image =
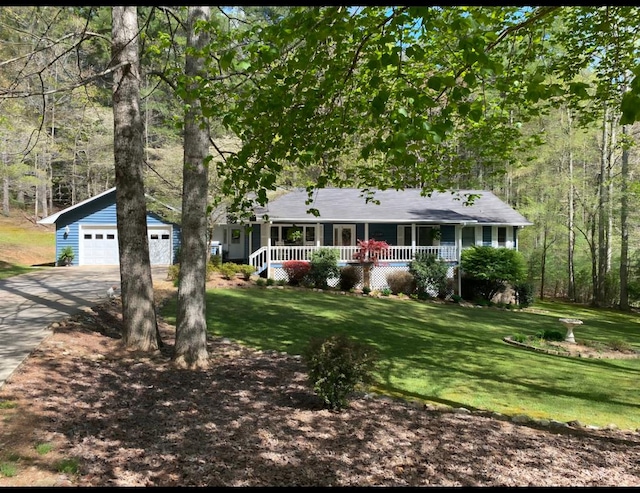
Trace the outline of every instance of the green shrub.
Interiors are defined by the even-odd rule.
[[[79,470],[79,464],[77,459],[73,458],[66,458],[61,460],[56,464],[56,468],[59,473],[69,474],[73,475],[78,474]]]
[[[341,290],[345,291],[349,291],[353,289],[360,282],[362,277],[360,269],[356,268],[357,267],[350,265],[340,268],[339,286]]]
[[[70,246],[66,246],[62,248],[58,257],[58,265],[66,265],[71,263],[75,257],[74,249]]]
[[[392,293],[390,288],[386,287],[380,291],[382,296],[388,296]]]
[[[536,337],[548,341],[564,341],[566,336],[564,332],[554,329],[545,329],[536,333]]]
[[[354,340],[342,334],[338,334],[323,338],[312,338],[305,349],[303,357],[308,369],[308,379],[315,393],[322,399],[326,406],[333,410],[339,410],[345,408],[348,404],[350,396],[358,385],[370,383],[373,381],[372,373],[377,361],[377,354],[371,346]]]
[[[311,285],[317,288],[324,289],[328,288],[328,279],[339,277],[340,271],[338,264],[340,254],[338,249],[332,248],[320,248],[312,253],[310,261],[311,267],[307,277]]]
[[[366,295],[370,294],[371,292],[371,288],[367,286],[364,286],[362,289],[362,293]]]
[[[412,274],[408,271],[392,271],[386,277],[387,283],[392,293],[397,295],[403,293],[408,295],[414,292],[416,288],[415,280]]]
[[[244,280],[246,281],[250,280],[251,276],[255,273],[256,268],[252,265],[246,264],[242,264],[237,266],[237,268],[236,272],[241,274],[242,275]]]
[[[222,258],[220,254],[213,254],[215,255],[210,255],[209,263],[216,269],[218,269],[222,264]]]
[[[525,335],[519,333],[514,335],[510,338],[514,341],[521,343],[526,343],[528,339],[529,338]]]
[[[7,462],[3,462],[5,463],[0,463],[0,475],[1,475],[8,478],[10,477],[14,477],[17,473],[17,468],[15,464]]]
[[[626,341],[622,339],[614,339],[607,342],[607,346],[612,349],[618,351],[633,351],[633,346],[629,343]]]
[[[415,280],[417,290],[419,298],[423,299],[425,295],[443,298],[446,296],[447,286],[447,278],[448,266],[446,262],[442,261],[435,255],[422,252],[418,252],[409,266],[409,271]]]
[[[266,281],[266,285],[269,286],[273,286],[275,283],[276,282],[275,279],[271,278],[267,278]]]
[[[222,275],[226,279],[230,279],[234,278],[236,274],[239,270],[239,266],[232,262],[226,262],[228,263],[223,263],[219,269]]]
[[[256,285],[262,287],[267,285],[267,280],[264,278],[260,277],[256,279]]]
[[[516,303],[521,307],[527,307],[532,305],[534,301],[534,287],[533,283],[526,281],[522,281],[514,283],[513,288],[516,294]]]
[[[463,295],[465,299],[471,299],[480,298],[491,301],[495,295],[505,290],[508,284],[516,285],[526,279],[526,263],[522,254],[516,250],[505,248],[497,248],[489,246],[473,246],[463,250],[461,254],[461,268],[464,274],[463,287],[465,291]]]

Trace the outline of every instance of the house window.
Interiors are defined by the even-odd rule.
[[[84,239],[91,239],[92,237],[92,235],[90,234],[84,234]]]
[[[231,231],[231,243],[234,244],[239,244],[240,242],[241,230],[237,228],[233,228]]]
[[[151,234],[150,238],[153,240],[157,240],[159,239],[159,235],[157,234]]]
[[[273,244],[278,241],[280,240],[280,228],[277,226],[272,226],[270,229],[270,235],[272,243]]]
[[[497,228],[498,238],[498,246],[501,247],[506,247],[507,235],[507,228],[505,227],[499,227]]]
[[[95,239],[102,240],[104,238],[103,234],[96,234],[95,237]]]
[[[403,245],[404,246],[411,246],[412,244],[412,230],[411,226],[404,226]]]
[[[433,246],[433,236],[432,227],[428,226],[422,226],[418,228],[418,237],[417,246]]]
[[[108,240],[112,240],[115,239],[115,235],[113,234],[107,234],[107,238]]]
[[[311,243],[311,242],[315,243],[315,227],[305,227],[305,242],[307,242]]]
[[[462,248],[469,247],[475,245],[475,227],[462,227]]]
[[[170,237],[169,234],[162,234],[162,238],[163,240],[167,240],[171,238]]]

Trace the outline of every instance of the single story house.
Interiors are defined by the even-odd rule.
[[[70,246],[76,254],[71,265],[119,265],[119,254],[116,211],[116,188],[113,188],[42,219],[37,222],[43,224],[55,224],[56,246],[56,261],[64,247]],[[152,265],[169,265],[175,263],[180,240],[180,229],[177,224],[167,221],[154,212],[147,212],[147,220],[150,260]],[[162,204],[171,209],[170,205]]]
[[[224,259],[252,264],[261,275],[276,279],[287,279],[282,266],[286,260],[308,260],[313,252],[322,247],[336,247],[340,253],[340,265],[352,264],[358,240],[376,239],[385,241],[392,247],[371,274],[371,288],[376,289],[386,287],[386,274],[394,269],[406,269],[417,252],[433,253],[450,264],[450,278],[454,275],[462,250],[472,245],[489,245],[497,247],[518,249],[518,230],[532,223],[491,192],[482,190],[458,190],[454,192],[434,192],[429,196],[423,196],[420,189],[390,190],[377,190],[372,201],[366,201],[360,189],[334,188],[316,189],[309,204],[306,189],[292,190],[255,209],[253,220],[245,226],[221,221],[213,231],[214,244],[221,246]],[[477,197],[469,206],[465,199],[469,194]],[[318,217],[307,211],[311,209],[319,211]]]

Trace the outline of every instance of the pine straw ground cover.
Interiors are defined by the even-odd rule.
[[[160,326],[166,345],[157,355],[138,357],[119,349],[121,322],[118,300],[61,322],[0,391],[0,455],[0,486],[26,485],[53,486],[402,486],[640,486],[640,435],[636,432],[519,424],[490,414],[427,408],[410,403],[374,397],[358,396],[345,411],[336,413],[325,410],[307,385],[304,364],[297,358],[283,354],[255,351],[216,337],[208,341],[212,368],[203,372],[176,370],[169,363],[175,328],[161,321]],[[2,477],[2,464],[15,465],[15,476]],[[165,287],[158,296],[171,296],[175,291]],[[67,470],[59,464],[78,466]]]

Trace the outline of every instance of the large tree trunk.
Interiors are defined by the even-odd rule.
[[[208,357],[206,343],[206,266],[209,254],[207,224],[208,182],[208,163],[206,159],[209,153],[209,137],[208,126],[202,115],[200,102],[197,96],[188,96],[186,102],[189,108],[185,117],[183,180],[182,203],[182,233],[177,312],[176,338],[174,360],[176,366],[194,369],[208,367]],[[188,79],[193,81],[204,72],[204,62],[200,53],[209,40],[205,31],[195,32],[195,23],[200,20],[208,20],[210,15],[209,7],[189,7],[187,47],[194,48],[194,55],[187,53],[185,73]],[[197,93],[197,82],[189,82],[193,91]],[[191,95],[191,90],[185,93]]]
[[[146,211],[143,177],[143,157],[142,124],[139,107],[139,71],[137,7],[112,7],[112,48],[113,62],[116,66],[122,64],[114,73],[113,99],[115,176],[116,186],[116,206],[124,332],[122,341],[125,347],[132,350],[149,351],[157,350],[161,343],[157,328],[147,232]]]

